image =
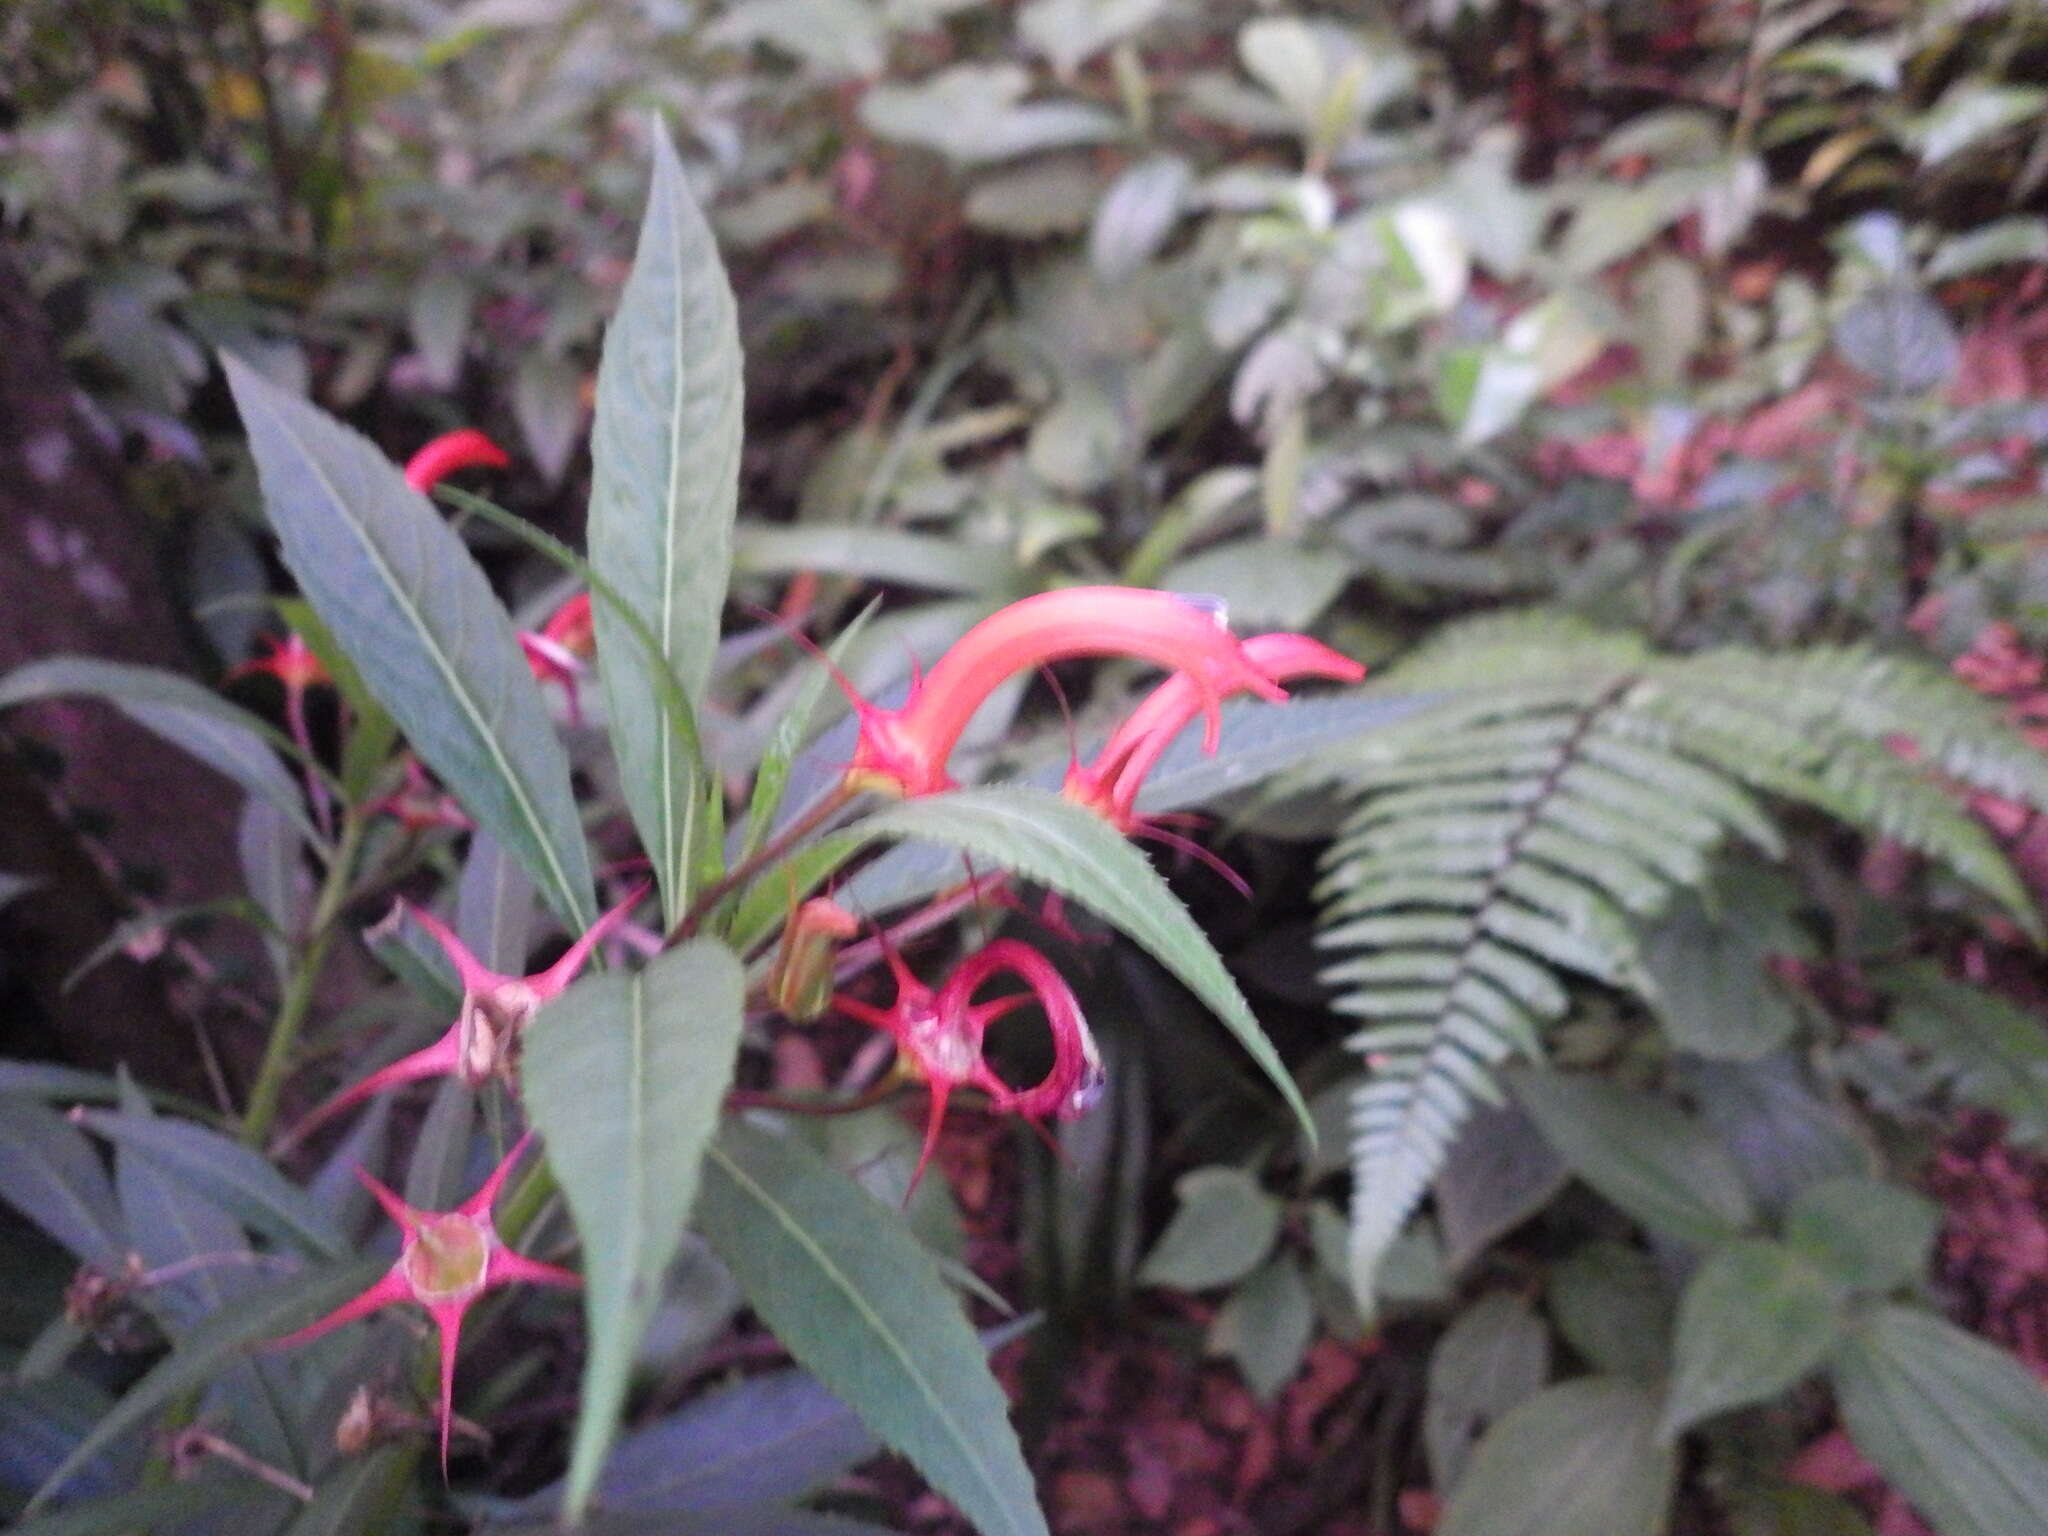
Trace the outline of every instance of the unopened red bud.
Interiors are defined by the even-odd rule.
[[[813,898],[801,904],[786,924],[768,982],[768,996],[776,1008],[794,1022],[810,1022],[829,1010],[833,994],[834,974],[839,946],[858,932],[858,923],[853,915],[828,898]]]

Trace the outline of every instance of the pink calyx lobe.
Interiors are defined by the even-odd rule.
[[[439,1426],[442,1469],[446,1477],[452,1414],[452,1390],[461,1323],[468,1306],[487,1290],[522,1281],[573,1288],[583,1283],[575,1273],[519,1255],[505,1245],[495,1230],[491,1210],[507,1178],[531,1140],[530,1132],[517,1143],[474,1195],[450,1212],[420,1211],[359,1167],[356,1175],[403,1234],[399,1258],[373,1286],[312,1324],[271,1342],[273,1350],[297,1346],[395,1303],[415,1302],[424,1308],[437,1327],[440,1340]]]
[[[562,688],[571,725],[581,725],[580,684],[595,649],[590,595],[586,591],[569,598],[547,619],[539,631],[520,631],[517,638],[533,675],[538,682],[554,684]]]
[[[1044,593],[1012,603],[974,626],[914,685],[906,703],[893,711],[873,706],[841,682],[860,719],[860,738],[844,779],[848,787],[906,796],[927,795],[953,788],[947,761],[975,712],[998,686],[1015,674],[1065,660],[1091,656],[1126,656],[1152,663],[1189,680],[1207,724],[1205,743],[1213,751],[1220,735],[1220,703],[1233,692],[1248,691],[1273,700],[1285,699],[1284,689],[1248,659],[1217,608],[1189,597],[1142,588],[1079,587]]]
[[[1098,813],[1126,835],[1146,830],[1134,805],[1146,779],[1172,742],[1193,719],[1213,707],[1201,685],[1181,672],[1156,687],[1120,724],[1091,764],[1071,766],[1061,791],[1066,798]],[[1244,659],[1273,685],[1309,677],[1349,683],[1363,679],[1365,667],[1306,635],[1274,633],[1247,638],[1239,646]]]
[[[898,988],[895,1003],[885,1010],[843,993],[835,995],[834,1005],[841,1011],[890,1035],[897,1043],[899,1060],[908,1072],[926,1083],[930,1100],[925,1137],[905,1199],[922,1178],[935,1151],[952,1093],[967,1086],[986,1094],[992,1110],[1040,1122],[1049,1117],[1071,1118],[1086,1112],[1098,1098],[1104,1080],[1101,1059],[1076,998],[1054,966],[1040,953],[1017,939],[997,939],[961,962],[937,990],[920,981],[891,947],[883,951]],[[1054,1046],[1054,1061],[1044,1080],[1028,1088],[1015,1088],[1003,1080],[984,1060],[986,1031],[998,1018],[1035,999],[1045,1014]],[[974,997],[989,980],[1006,973],[1024,981],[1030,992],[977,1003]]]
[[[434,1077],[457,1076],[475,1087],[495,1076],[511,1077],[519,1038],[539,1008],[567,989],[600,943],[621,924],[648,891],[644,884],[600,917],[557,961],[539,973],[517,977],[502,975],[483,965],[453,931],[432,915],[400,899],[387,923],[395,923],[408,915],[434,939],[454,967],[464,992],[456,1020],[436,1042],[367,1076],[320,1106],[295,1128],[289,1139],[295,1142],[338,1113],[387,1088]]]
[[[504,467],[510,462],[506,453],[482,432],[472,428],[465,428],[440,435],[430,440],[411,456],[404,468],[405,479],[414,490],[424,494],[450,474],[472,467]]]

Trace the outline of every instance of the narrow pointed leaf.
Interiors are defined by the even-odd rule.
[[[544,1010],[528,1031],[522,1078],[525,1102],[569,1203],[583,1244],[589,1345],[567,1485],[566,1509],[580,1515],[594,1490],[612,1443],[637,1350],[660,1296],[661,1279],[680,1243],[698,1185],[698,1167],[730,1080],[743,1018],[744,977],[735,956],[717,941],[702,939],[664,953],[635,977],[610,974],[585,979]]]
[[[374,446],[309,403],[276,387],[237,359],[223,359],[254,452],[266,505],[287,563],[304,593],[423,760],[460,795],[472,816],[522,862],[557,913],[578,930],[594,918],[589,858],[570,783],[567,757],[502,606],[459,537]]]
[[[1043,790],[1005,786],[965,790],[903,802],[861,822],[856,830],[869,837],[917,838],[949,846],[1047,887],[1090,908],[1153,955],[1216,1014],[1275,1085],[1313,1145],[1315,1133],[1305,1101],[1214,948],[1144,855],[1095,815]]]
[[[26,1098],[0,1098],[0,1200],[23,1214],[82,1261],[112,1269],[119,1265],[125,1250],[125,1233],[111,1184],[86,1138],[55,1111]]]
[[[729,1123],[707,1157],[698,1223],[757,1311],[800,1362],[850,1405],[877,1435],[905,1455],[986,1536],[1045,1536],[1047,1530],[1002,1397],[974,1333],[931,1258],[899,1217],[810,1150],[740,1122]]]
[[[665,127],[656,123],[653,180],[633,267],[603,348],[592,440],[593,482],[587,531],[592,565],[653,630],[662,654],[649,657],[620,617],[600,603],[593,612],[608,714],[625,795],[672,917],[686,898],[699,768],[693,746],[673,728],[661,704],[656,668],[667,666],[694,707],[699,704],[713,658],[730,570],[741,433],[741,362],[734,300],[710,230],[688,188]]]
[[[135,1149],[244,1224],[311,1256],[334,1258],[347,1254],[348,1244],[324,1212],[259,1154],[220,1133],[176,1120],[148,1118],[99,1109],[81,1109],[75,1112],[79,1124],[125,1148]]]

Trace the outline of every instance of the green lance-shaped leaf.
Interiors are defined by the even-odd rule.
[[[736,1121],[728,1125],[706,1159],[699,1225],[761,1316],[797,1359],[851,1406],[877,1435],[903,1454],[987,1536],[1044,1536],[1047,1530],[999,1388],[961,1309],[930,1256],[895,1213],[803,1146]]]
[[[287,562],[302,590],[425,763],[460,794],[471,815],[525,865],[556,912],[579,931],[594,918],[591,872],[564,751],[505,611],[460,539],[375,446],[309,403],[280,389],[229,355],[223,361],[254,451],[267,509]]]
[[[149,1158],[241,1222],[312,1257],[341,1258],[349,1246],[326,1214],[261,1155],[220,1133],[187,1122],[83,1107],[73,1117],[89,1130]]]
[[[637,1349],[659,1298],[661,1277],[678,1248],[697,1189],[699,1164],[729,1083],[743,1019],[744,975],[730,950],[704,938],[666,952],[633,978],[614,973],[585,979],[543,1010],[528,1032],[522,1074],[524,1100],[569,1203],[583,1244],[589,1345],[566,1497],[568,1512],[579,1515],[594,1489],[612,1442]]]
[[[302,792],[274,755],[272,746],[296,755],[297,749],[257,717],[188,678],[158,668],[61,655],[29,663],[0,678],[0,710],[39,699],[86,696],[104,700],[159,737],[186,752],[285,813],[303,834],[316,835],[306,814]]]
[[[80,1260],[110,1269],[118,1268],[126,1248],[126,1234],[111,1184],[86,1138],[54,1110],[28,1099],[0,1097],[0,1202],[26,1216]]]
[[[1854,1329],[1831,1363],[1838,1405],[1851,1438],[1892,1485],[1907,1496],[1944,1536],[2035,1536],[2048,1526],[2048,1390],[2015,1357],[1929,1313],[1906,1307],[1883,1307]]]
[[[906,801],[862,821],[855,830],[866,836],[922,839],[952,847],[1047,887],[1090,908],[1153,955],[1216,1014],[1276,1086],[1313,1146],[1316,1134],[1305,1101],[1214,948],[1147,859],[1098,816],[1047,791],[1014,785],[964,790]]]
[[[694,708],[700,704],[716,645],[730,569],[742,424],[741,360],[734,301],[712,234],[684,179],[665,126],[655,123],[653,182],[633,267],[605,341],[597,385],[588,540],[592,565],[651,628],[661,653],[651,657],[610,604],[595,604],[594,619],[609,720],[626,799],[650,857],[671,918],[686,904],[700,763],[661,705],[656,668],[669,668]]]

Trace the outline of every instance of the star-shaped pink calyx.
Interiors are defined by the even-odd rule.
[[[892,1036],[907,1072],[927,1083],[930,1099],[926,1133],[909,1189],[914,1190],[934,1154],[952,1092],[965,1086],[981,1090],[997,1113],[1013,1113],[1035,1123],[1048,1117],[1071,1118],[1086,1112],[1098,1100],[1104,1079],[1101,1058],[1074,994],[1051,962],[1029,945],[1014,939],[997,939],[963,960],[936,991],[919,980],[892,947],[883,950],[898,987],[896,1001],[886,1010],[842,993],[832,999],[839,1010]],[[1007,1084],[983,1059],[986,1030],[996,1019],[1035,999],[1045,1014],[1055,1050],[1052,1067],[1041,1083],[1022,1089]],[[1023,981],[1031,991],[977,1004],[974,997],[991,978],[1008,974]]]
[[[395,1303],[415,1302],[424,1308],[440,1333],[439,1421],[442,1468],[446,1476],[452,1414],[452,1389],[462,1319],[471,1302],[490,1289],[523,1281],[572,1288],[583,1283],[574,1272],[522,1256],[506,1246],[494,1227],[491,1212],[503,1185],[531,1139],[530,1132],[517,1143],[474,1195],[450,1212],[419,1211],[359,1167],[356,1174],[403,1234],[400,1256],[388,1272],[364,1292],[313,1323],[271,1343],[276,1350],[307,1342]]]
[[[289,1139],[295,1142],[333,1116],[383,1089],[419,1080],[454,1075],[475,1087],[495,1076],[510,1078],[518,1039],[539,1008],[568,988],[601,942],[621,924],[646,893],[644,884],[599,918],[555,963],[539,973],[514,978],[486,968],[453,931],[431,914],[400,900],[387,922],[395,923],[407,914],[437,942],[457,972],[464,993],[456,1020],[436,1042],[369,1075],[320,1106],[295,1128]]]

